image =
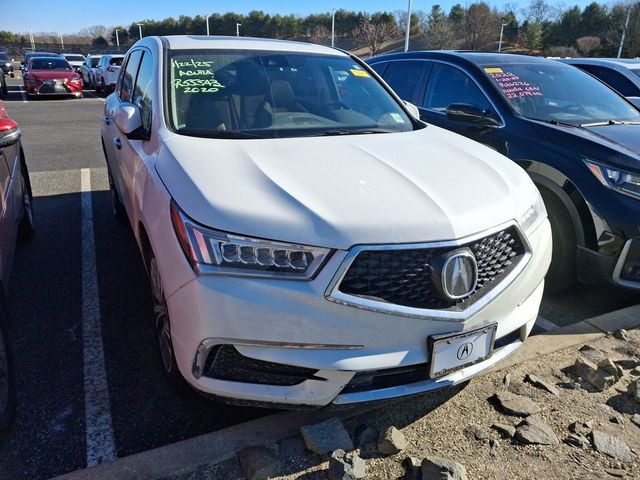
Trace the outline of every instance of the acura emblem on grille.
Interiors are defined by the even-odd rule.
[[[464,298],[472,294],[475,290],[478,278],[478,270],[476,260],[471,250],[467,248],[463,248],[450,252],[443,257],[441,262],[435,262],[442,265],[441,270],[439,275],[441,280],[441,292],[447,299],[454,300]]]

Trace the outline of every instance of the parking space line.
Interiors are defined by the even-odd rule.
[[[88,467],[115,460],[116,452],[107,379],[105,369],[96,265],[96,259],[91,189],[91,170],[84,167],[81,171],[81,207],[82,229],[82,307],[84,372],[86,459]]]
[[[555,329],[559,328],[559,326],[552,322],[539,315],[536,320],[535,325],[541,328],[542,330],[547,331],[555,330]]]
[[[19,91],[21,95],[22,99],[22,103],[28,103],[28,100],[26,96],[26,93],[23,86],[19,86],[20,90]]]

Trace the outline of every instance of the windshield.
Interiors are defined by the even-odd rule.
[[[93,67],[97,67],[100,62],[101,57],[91,57],[91,66]]]
[[[544,63],[491,66],[485,66],[484,71],[493,81],[502,95],[506,98],[517,113],[527,118],[551,122],[567,123],[576,125],[605,122],[640,121],[640,113],[611,89],[581,70],[568,65],[549,61]]]
[[[66,60],[59,58],[35,58],[31,60],[31,64],[30,69],[33,70],[72,70],[70,66]]]
[[[282,52],[226,50],[176,50],[170,53],[168,66],[170,118],[175,132],[186,135],[231,138],[263,138],[398,132],[412,130],[414,125],[400,106],[370,74],[351,59],[345,56]]]
[[[78,55],[66,55],[65,58],[69,61],[75,61],[84,62],[85,60],[86,59],[82,56]]]

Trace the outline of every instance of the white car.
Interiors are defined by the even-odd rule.
[[[101,59],[102,55],[93,55],[91,54],[86,56],[85,63],[81,67],[80,73],[82,78],[83,84],[85,87],[94,85],[93,77],[95,68],[97,68]]]
[[[61,54],[73,68],[76,72],[80,74],[82,65],[85,63],[86,59],[83,55],[79,54],[67,53]]]
[[[106,95],[113,91],[117,82],[124,55],[120,54],[106,54],[102,56],[98,65],[93,71],[93,83],[95,87],[96,93]]]
[[[551,233],[543,202],[526,173],[509,159],[478,143],[412,118],[415,107],[403,103],[361,60],[338,50],[312,44],[248,38],[170,36],[142,38],[128,52],[116,91],[106,99],[101,137],[107,163],[115,215],[129,220],[150,277],[155,325],[164,371],[172,384],[186,383],[206,394],[234,401],[297,406],[356,403],[421,393],[463,382],[513,353],[533,330],[551,257]]]

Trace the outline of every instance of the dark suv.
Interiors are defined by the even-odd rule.
[[[432,124],[457,132],[489,146],[509,157],[528,171],[543,196],[551,223],[554,243],[552,264],[547,277],[547,287],[556,290],[569,286],[576,278],[588,283],[604,279],[626,287],[640,289],[640,111],[620,95],[583,71],[555,61],[536,57],[479,53],[475,52],[426,51],[394,54],[371,58],[367,62],[396,92],[401,98],[418,106],[422,119]]]

